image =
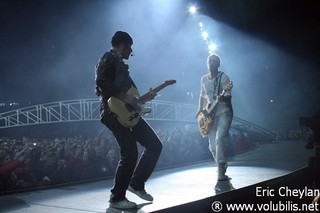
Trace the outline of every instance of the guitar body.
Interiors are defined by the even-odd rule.
[[[208,108],[207,106],[207,109],[199,113],[197,117],[198,121],[198,127],[201,134],[204,137],[208,135],[209,131],[210,128],[213,123],[213,118],[209,115],[207,110]]]
[[[198,127],[200,132],[203,137],[207,136],[209,132],[209,130],[214,121],[211,115],[214,111],[214,110],[217,105],[219,101],[219,99],[216,99],[212,104],[208,104],[206,107],[206,109],[200,112],[197,116],[198,123]],[[233,86],[232,81],[229,81],[229,82],[227,85],[220,94],[219,96],[223,96],[227,90],[231,90]]]
[[[138,104],[134,107],[128,104],[117,98],[113,96],[109,98],[107,102],[109,107],[111,111],[117,115],[117,119],[121,125],[128,128],[131,127],[135,126],[143,115],[150,113],[151,109],[149,108],[144,107],[143,104]],[[147,93],[141,96],[140,95],[138,91],[135,87],[130,88],[127,93],[128,94],[136,96],[139,100],[139,103],[145,103],[145,102],[150,100],[150,93],[156,94],[156,93],[164,88],[169,85],[176,83],[176,80],[166,80],[166,81],[157,87],[153,89],[152,89]]]
[[[113,97],[110,97],[108,100],[108,105],[111,111],[117,115],[117,120],[125,127],[131,127],[135,126],[138,122],[140,118],[140,114],[131,106],[125,103],[121,100],[117,98]],[[127,94],[131,94],[136,96],[139,97],[140,95],[137,89],[133,87],[128,90]]]

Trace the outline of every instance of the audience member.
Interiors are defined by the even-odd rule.
[[[20,140],[6,138],[4,137],[0,138],[0,189],[1,193],[5,193],[6,191],[48,186],[58,184],[112,177],[114,173],[119,160],[118,147],[114,138],[110,131],[104,130],[95,138],[85,138],[78,136],[73,138],[35,139],[24,137]],[[208,145],[207,141],[203,139],[197,130],[192,130],[189,128],[162,129],[158,128],[157,133],[163,142],[163,150],[157,165],[157,169],[162,168],[166,168],[211,159],[211,155],[208,151]],[[237,143],[231,140],[230,146]],[[139,152],[143,151],[142,147],[138,147]],[[237,152],[234,146],[235,154]]]

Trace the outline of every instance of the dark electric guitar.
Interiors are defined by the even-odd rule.
[[[132,106],[123,102],[123,101],[113,96],[108,99],[108,105],[111,111],[117,115],[118,120],[123,126],[127,127],[131,127],[135,126],[138,122],[141,116],[142,116],[151,112],[151,108],[146,108],[144,105],[147,101],[149,97],[149,92],[156,93],[155,94],[167,86],[176,83],[176,80],[167,80],[157,87],[153,89],[152,89],[147,93],[141,96],[139,94],[138,90],[134,87],[130,88],[127,93],[127,94],[131,94],[136,96],[141,104],[137,104],[136,106]]]
[[[218,97],[212,104],[207,104],[206,109],[205,109],[198,113],[197,117],[199,130],[202,136],[204,137],[208,135],[210,127],[214,122],[212,115],[213,112],[217,105],[219,101]],[[229,83],[227,85],[220,94],[219,96],[224,96],[225,92],[231,90],[233,85],[232,86],[232,81],[229,81]]]

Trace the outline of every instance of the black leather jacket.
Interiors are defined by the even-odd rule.
[[[95,68],[96,94],[100,97],[101,110],[107,109],[107,100],[112,96],[120,92],[126,92],[132,87],[136,87],[134,83],[129,74],[129,66],[123,62],[122,56],[116,51],[111,49],[111,50],[105,53],[99,61]]]

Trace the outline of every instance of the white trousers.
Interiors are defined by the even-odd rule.
[[[219,164],[223,164],[227,165],[227,146],[229,138],[229,131],[231,124],[233,116],[233,112],[225,112],[215,117],[214,118],[213,125],[212,125],[208,134],[209,142],[209,148],[215,161]]]

